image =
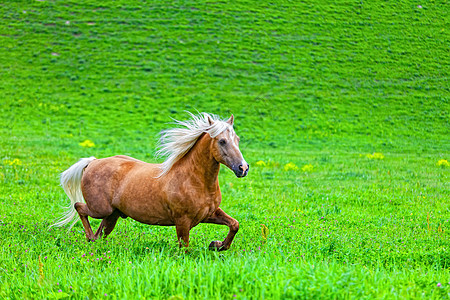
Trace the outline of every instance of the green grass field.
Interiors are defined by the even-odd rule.
[[[171,1],[8,1],[0,4],[0,238],[0,299],[8,299],[344,299],[450,298],[450,183],[449,26],[447,1],[331,1],[292,2],[240,1],[228,2]],[[81,222],[68,233],[66,228],[48,229],[70,202],[59,185],[59,174],[82,157],[124,154],[150,162],[162,161],[154,157],[160,130],[171,127],[171,118],[186,119],[185,110],[210,112],[226,118],[235,114],[235,128],[241,139],[240,147],[251,168],[248,177],[239,180],[225,166],[220,170],[223,209],[240,222],[240,229],[230,251],[217,253],[206,250],[211,240],[223,239],[229,229],[223,226],[201,224],[192,230],[189,251],[178,250],[174,227],[146,226],[130,219],[121,220],[108,239],[86,243]],[[79,145],[89,139],[95,147]],[[262,224],[268,228],[268,236],[263,235]]]

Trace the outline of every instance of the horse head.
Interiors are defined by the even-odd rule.
[[[249,168],[249,164],[245,160],[239,148],[239,144],[240,138],[236,134],[233,128],[234,120],[233,114],[226,122],[230,126],[212,139],[211,148],[211,152],[213,156],[216,161],[223,164],[232,170],[238,178],[244,177],[248,174]],[[215,121],[208,116],[208,120],[211,126],[213,126]]]

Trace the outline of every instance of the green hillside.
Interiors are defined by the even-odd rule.
[[[147,299],[240,299],[445,298],[450,296],[449,209],[450,189],[449,19],[447,1],[309,1],[221,1],[211,2],[189,1],[7,1],[0,4],[0,228],[0,298]],[[239,180],[223,166],[221,170],[222,208],[241,223],[240,229],[230,251],[216,253],[206,250],[210,240],[224,238],[227,227],[202,224],[192,230],[190,248],[186,253],[177,249],[175,228],[148,226],[129,219],[121,220],[108,240],[86,243],[81,223],[68,233],[65,228],[47,229],[70,203],[59,184],[59,174],[82,157],[126,154],[149,162],[162,161],[154,157],[160,130],[172,127],[172,119],[188,119],[186,111],[215,113],[226,119],[233,113],[242,151],[251,168],[248,177]],[[269,229],[267,241],[262,234],[261,223]]]

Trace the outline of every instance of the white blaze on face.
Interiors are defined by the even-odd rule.
[[[245,171],[245,168],[246,170],[248,164],[247,163],[243,157],[242,153],[241,153],[239,148],[236,142],[235,143],[236,138],[236,134],[232,126],[231,125],[228,131],[228,139],[231,146],[235,151],[241,155],[242,159],[242,160],[240,163],[240,165],[242,165]]]

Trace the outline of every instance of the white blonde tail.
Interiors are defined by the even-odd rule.
[[[60,227],[66,225],[71,222],[72,223],[68,230],[80,219],[78,218],[74,219],[77,215],[74,205],[77,202],[85,202],[82,194],[81,187],[81,180],[84,169],[89,165],[89,163],[96,159],[95,157],[90,157],[88,158],[83,158],[73,165],[68,169],[61,174],[60,181],[62,187],[69,198],[71,202],[67,208],[65,213],[57,223],[51,225],[51,227],[56,226]]]

